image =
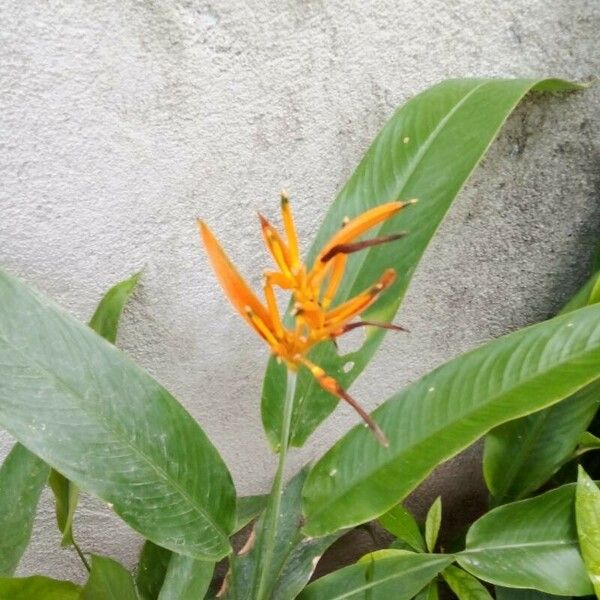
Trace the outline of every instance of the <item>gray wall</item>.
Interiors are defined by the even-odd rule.
[[[445,77],[556,75],[582,81],[598,75],[600,7],[596,0],[451,0],[352,2],[333,1],[61,0],[4,0],[0,7],[0,177],[0,264],[46,292],[85,321],[107,287],[143,267],[142,286],[125,314],[118,344],[168,387],[200,421],[229,464],[241,494],[267,489],[274,462],[262,434],[257,403],[267,351],[226,305],[198,243],[194,218],[200,215],[211,223],[242,270],[258,286],[264,255],[255,216],[256,208],[275,216],[278,190],[285,185],[292,195],[303,240],[309,240],[318,221],[385,120],[401,102]],[[600,94],[597,87],[566,98],[533,97],[516,112],[458,200],[418,270],[400,318],[412,334],[387,337],[378,357],[354,387],[355,396],[369,407],[445,359],[489,339],[552,314],[584,279],[600,232],[598,145]],[[77,517],[76,530],[82,547],[133,563],[140,540],[96,500],[86,499]],[[59,550],[50,501],[46,496],[36,527],[35,541],[20,570],[81,578],[83,573],[71,551]],[[480,486],[475,450],[439,472],[412,501],[418,509],[440,490],[446,490],[449,505],[466,510]],[[294,467],[317,455],[357,419],[343,405],[293,459]],[[7,452],[12,440],[1,434],[1,452]]]

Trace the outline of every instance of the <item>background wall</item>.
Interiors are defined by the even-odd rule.
[[[199,246],[194,220],[200,214],[214,227],[244,274],[257,286],[266,260],[255,216],[257,208],[275,217],[282,185],[291,192],[302,237],[308,241],[326,209],[383,123],[400,103],[442,78],[465,76],[563,76],[582,81],[598,75],[600,6],[595,0],[436,1],[214,0],[4,0],[0,6],[0,264],[50,295],[85,321],[108,286],[143,268],[141,287],[124,315],[118,344],[168,387],[199,421],[230,465],[240,493],[258,493],[267,489],[274,464],[262,434],[258,406],[266,350],[226,304]],[[455,205],[418,270],[399,321],[410,328],[411,335],[389,335],[376,360],[353,388],[357,398],[371,409],[391,393],[439,363],[490,338],[552,315],[585,278],[600,233],[599,164],[600,91],[597,87],[565,98],[534,97],[517,110]],[[86,499],[76,518],[76,532],[84,549],[109,554],[133,565],[140,540],[98,501]],[[418,511],[442,490],[448,505],[468,510],[481,492],[476,448],[443,468],[412,499]],[[50,498],[44,497],[32,546],[20,571],[81,578],[82,570],[70,550],[59,550]],[[294,467],[317,455],[357,419],[342,405],[294,459]],[[0,433],[1,454],[7,453],[12,441]]]

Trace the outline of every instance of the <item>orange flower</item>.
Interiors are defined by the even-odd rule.
[[[356,242],[362,234],[390,218],[415,200],[407,202],[394,201],[376,207],[351,220],[346,219],[342,227],[320,251],[312,267],[308,269],[301,259],[296,231],[288,197],[282,192],[281,202],[285,239],[263,216],[259,215],[265,243],[278,269],[266,272],[263,288],[264,304],[249,287],[226,255],[210,229],[203,221],[198,221],[201,237],[215,272],[227,296],[241,315],[267,343],[275,356],[284,361],[289,369],[296,370],[302,366],[306,367],[325,390],[349,403],[360,415],[382,444],[387,446],[387,439],[377,424],[335,380],[307,358],[307,354],[313,346],[325,340],[331,340],[357,327],[372,326],[401,330],[397,325],[355,319],[378,299],[381,293],[393,283],[395,275],[394,269],[387,269],[376,283],[350,300],[330,309],[343,278],[348,254],[376,245],[393,241],[402,237],[401,233]],[[295,325],[290,328],[284,324],[276,300],[274,286],[291,291],[294,301],[292,313]]]

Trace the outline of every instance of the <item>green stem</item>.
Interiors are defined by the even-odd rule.
[[[72,543],[84,566],[88,572],[92,572],[89,564],[82,551],[78,545],[75,541],[76,540],[72,540]]]
[[[288,450],[296,382],[296,373],[288,369],[287,382],[282,422],[278,465],[274,480],[265,517],[265,526],[263,530],[262,553],[260,560],[261,567],[259,575],[258,588],[255,600],[262,600],[267,597],[265,588],[268,569],[272,559],[277,531],[277,526],[283,490],[283,479],[286,459]]]

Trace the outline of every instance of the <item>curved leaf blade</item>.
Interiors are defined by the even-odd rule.
[[[435,546],[436,545],[442,520],[442,502],[441,497],[438,496],[427,513],[425,525],[425,537],[427,548],[429,552],[434,552]]]
[[[364,556],[358,563],[341,569],[323,577],[310,584],[298,597],[299,600],[338,600],[347,599],[362,600],[366,598],[370,600],[409,600],[419,593],[435,576],[453,561],[452,556],[420,554],[397,550],[384,550]]]
[[[201,561],[190,557],[177,554],[172,554],[162,587],[157,600],[198,600],[204,598],[211,582],[215,564],[209,561]]]
[[[306,521],[305,530],[308,535],[320,535],[375,518],[403,499],[438,465],[467,447],[492,428],[504,422],[551,405],[600,377],[600,306],[596,305],[523,329],[488,343],[441,366],[389,399],[373,413],[390,441],[389,449],[379,446],[361,425],[352,429],[321,458],[309,474],[303,493]]]
[[[443,572],[443,577],[450,588],[459,600],[493,600],[492,596],[478,580],[467,572],[459,568],[452,566],[448,566]]]
[[[595,382],[570,397],[547,409],[504,424],[494,429],[486,436],[483,461],[484,478],[496,504],[523,498],[540,487],[567,461],[573,457],[580,438],[591,422],[600,404],[600,382]],[[600,301],[600,272],[594,274],[563,309],[560,314],[565,314]]]
[[[136,587],[142,600],[157,600],[164,581],[172,554],[172,552],[148,541],[146,541],[143,546],[138,563],[135,579]]]
[[[81,593],[81,600],[138,600],[137,594],[132,576],[123,566],[110,558],[94,555],[92,558],[92,564],[89,578]]]
[[[39,576],[33,576],[24,578],[0,578],[0,600],[80,600],[80,588],[71,582],[55,580],[47,577]]]
[[[49,468],[44,462],[20,444],[17,443],[7,456],[0,470],[0,530],[2,534],[0,538],[0,576],[12,575],[15,571],[22,556],[26,549],[30,539],[40,496],[48,478]]]
[[[111,345],[42,296],[6,274],[0,272],[0,424],[34,452],[76,484],[108,502],[129,525],[159,545],[188,555],[216,560],[230,551],[228,536],[233,526],[235,495],[231,478],[221,458],[199,426],[176,400],[145,372]]]
[[[576,490],[576,519],[579,544],[586,567],[597,597],[600,598],[600,489],[580,465]]]
[[[381,525],[398,538],[404,541],[411,547],[418,552],[426,552],[426,546],[418,524],[410,512],[402,505],[402,504],[398,504],[390,510],[378,518]]]
[[[575,485],[568,484],[534,498],[504,505],[491,511],[474,523],[467,534],[465,550],[457,555],[457,560],[462,567],[477,577],[494,584],[509,587],[530,588],[556,595],[585,595],[591,593],[591,584],[587,578],[583,561],[579,552],[574,514]]]
[[[381,131],[328,212],[308,255],[308,264],[313,261],[318,250],[339,227],[345,216],[355,216],[370,208],[396,198],[421,200],[416,205],[400,213],[380,229],[381,236],[406,229],[408,236],[394,243],[393,252],[387,247],[376,247],[350,257],[348,272],[353,276],[345,279],[335,301],[341,302],[369,286],[388,267],[398,271],[395,283],[364,316],[373,320],[390,321],[395,315],[416,267],[428,244],[452,202],[494,139],[506,119],[525,94],[532,90],[545,91],[563,91],[579,89],[577,85],[557,80],[506,79],[463,79],[445,81],[419,94],[399,109]],[[301,371],[297,382],[291,444],[299,447],[335,407],[337,399],[323,391],[308,373]],[[332,344],[322,344],[311,353],[311,359],[347,388],[364,369],[383,339],[384,330],[370,328],[360,350],[341,356],[337,354]],[[270,360],[263,387],[262,412],[263,424],[268,437],[275,449],[280,438],[282,403],[286,386],[285,369]],[[351,362],[353,366],[347,373],[343,366]]]

